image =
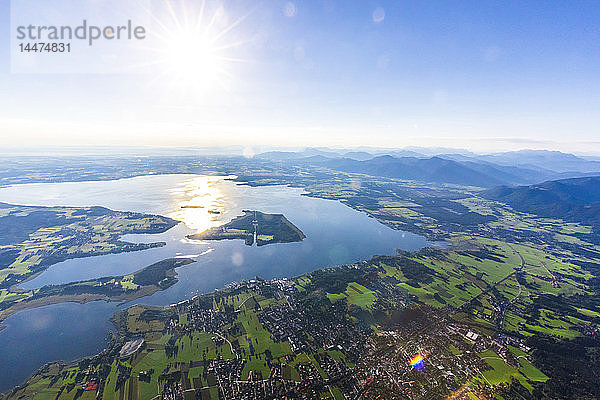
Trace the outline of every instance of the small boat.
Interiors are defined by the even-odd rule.
[[[220,214],[221,212],[217,210],[209,210],[208,213],[213,214]]]
[[[196,205],[184,205],[180,207],[183,208],[188,208],[197,209],[204,208],[204,206]]]

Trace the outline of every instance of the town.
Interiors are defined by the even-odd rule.
[[[76,365],[48,364],[31,380],[47,381],[58,397],[71,391],[75,398],[177,399],[248,399],[383,398],[390,399],[413,398],[444,398],[453,394],[458,398],[473,390],[483,396],[495,390],[484,381],[508,379],[507,373],[528,381],[519,371],[524,362],[534,369],[527,359],[528,348],[521,339],[507,335],[486,336],[450,317],[457,311],[446,308],[438,309],[416,303],[414,297],[398,291],[387,280],[377,279],[368,287],[377,293],[378,301],[395,304],[394,322],[369,327],[369,318],[357,319],[347,301],[331,301],[314,282],[335,277],[339,270],[332,268],[294,279],[253,280],[232,283],[222,290],[192,298],[164,308],[135,306],[118,313],[114,319],[119,331],[105,351],[96,356],[79,361]],[[359,273],[370,265],[364,262],[345,267],[346,272]],[[27,393],[28,385],[13,389],[8,398],[14,398]],[[422,368],[413,367],[409,361],[417,355],[422,358]]]

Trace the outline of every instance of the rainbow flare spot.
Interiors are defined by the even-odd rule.
[[[414,369],[419,370],[423,370],[425,365],[424,362],[424,357],[420,354],[415,355],[410,361],[410,364]]]

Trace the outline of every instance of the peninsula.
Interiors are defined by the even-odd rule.
[[[12,300],[0,303],[0,321],[19,311],[58,303],[71,302],[86,303],[90,301],[104,300],[109,301],[129,301],[153,294],[158,291],[167,289],[178,281],[174,269],[191,263],[196,260],[189,258],[170,258],[155,263],[130,274],[119,276],[105,277],[56,285],[49,285],[41,288],[23,292],[16,294]]]

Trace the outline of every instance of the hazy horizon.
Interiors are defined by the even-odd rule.
[[[585,159],[600,160],[600,151],[591,151],[571,152],[548,148],[541,149],[527,148],[517,148],[513,150],[495,151],[475,151],[465,148],[412,146],[400,147],[350,146],[263,146],[257,145],[187,146],[154,146],[150,145],[144,146],[98,146],[94,145],[84,146],[0,146],[0,156],[101,156],[105,155],[116,156],[196,156],[217,155],[242,156],[251,158],[262,153],[273,152],[300,152],[314,150],[328,152],[336,152],[341,155],[352,152],[366,152],[375,156],[398,152],[413,152],[426,157],[450,154],[479,156],[508,153],[545,152],[572,155]]]

